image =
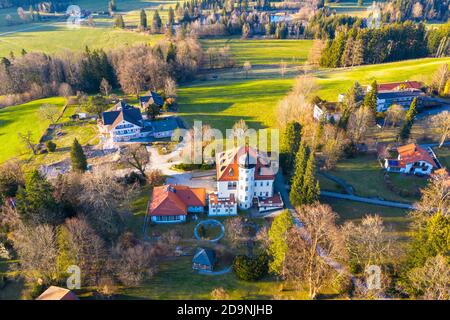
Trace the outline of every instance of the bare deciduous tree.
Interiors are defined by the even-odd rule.
[[[145,170],[150,161],[150,156],[145,146],[140,144],[135,144],[126,148],[122,156],[122,162],[129,167],[137,169],[144,177],[146,177]]]
[[[246,132],[249,128],[245,121],[246,120],[240,119],[239,121],[234,124],[232,128],[232,132],[233,136],[238,138],[242,138],[244,137]]]
[[[328,205],[316,203],[315,204],[301,207],[297,209],[299,218],[305,225],[306,235],[300,228],[291,228],[288,234],[287,239],[288,248],[283,265],[282,274],[286,280],[291,281],[299,286],[303,284],[307,285],[310,297],[314,299],[323,287],[331,282],[337,271],[333,267],[331,261],[343,260],[345,253],[343,241],[340,231],[335,224],[337,216]]]
[[[51,284],[57,277],[58,273],[56,261],[58,250],[56,242],[56,236],[53,227],[46,225],[40,225],[33,227],[28,227],[22,224],[13,232],[13,245],[19,257],[20,263],[20,268],[25,278],[31,281],[41,281],[45,284]]]
[[[345,139],[345,134],[343,130],[339,128],[332,125],[327,124],[324,128],[323,138],[322,136],[323,144],[322,153],[325,159],[325,165],[327,169],[331,169],[335,166],[337,162],[341,157],[344,149]]]
[[[418,217],[417,222],[420,223],[424,220],[419,218],[422,217],[427,218],[437,212],[444,213],[448,213],[450,209],[450,192],[449,175],[444,169],[432,175],[427,186],[421,190],[422,194],[420,201],[416,203],[416,210],[412,211],[412,215]]]
[[[243,67],[243,69],[245,73],[245,77],[248,78],[248,75],[252,68],[252,66],[250,62],[251,61],[245,61]]]
[[[60,117],[61,113],[59,110],[59,108],[55,105],[43,104],[39,109],[39,115],[42,120],[46,120],[50,121],[52,125],[56,125]]]
[[[37,154],[37,150],[36,145],[33,140],[33,134],[29,130],[24,134],[18,131],[18,136],[21,141],[26,148],[28,149],[35,155]]]
[[[79,266],[83,273],[83,277],[84,285],[97,285],[107,270],[107,252],[103,241],[85,219],[81,218],[70,218],[64,225],[68,232],[69,236],[69,252],[73,255],[76,265]]]
[[[240,217],[236,217],[226,220],[226,236],[229,241],[234,247],[238,247],[242,242],[245,236],[244,233],[244,222],[242,218]]]
[[[439,148],[442,147],[450,133],[450,114],[448,111],[444,111],[435,115],[430,118],[430,125],[439,133],[441,137],[440,136]]]
[[[350,261],[361,266],[364,271],[367,266],[375,264],[380,265],[384,263],[393,256],[394,252],[393,243],[393,239],[388,234],[381,217],[377,215],[367,215],[362,220],[360,224],[356,224],[351,221],[345,223],[342,229],[345,239],[345,243],[347,251],[350,257]]]
[[[142,281],[148,277],[151,277],[156,271],[156,254],[154,249],[150,245],[144,244],[138,244],[129,248],[115,248],[114,252],[115,256],[115,271],[117,276],[124,285],[133,286],[139,285]]]
[[[386,112],[386,115],[384,125],[386,125],[386,123],[389,123],[394,127],[403,120],[405,119],[405,112],[406,114],[404,107],[400,105],[395,104],[390,106]]]
[[[371,125],[373,125],[374,120],[373,111],[368,107],[364,106],[359,108],[350,116],[348,126],[348,132],[350,137],[353,141],[358,143],[362,141],[365,137],[367,132]]]
[[[102,78],[100,85],[100,89],[103,95],[107,97],[108,97],[111,92],[112,88],[112,87],[109,83],[105,78]]]

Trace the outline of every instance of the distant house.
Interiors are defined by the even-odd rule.
[[[438,167],[435,160],[435,156],[431,148],[425,149],[421,147],[413,143],[397,148],[398,154],[398,159],[385,159],[384,166],[388,172],[397,172],[409,174],[430,175],[433,169],[439,168]]]
[[[160,95],[153,91],[149,91],[147,95],[144,96],[140,96],[139,99],[141,110],[145,110],[150,106],[154,104],[155,105],[161,108],[164,104],[163,98]]]
[[[377,111],[382,112],[386,111],[391,105],[396,104],[403,106],[406,110],[410,105],[414,98],[418,98],[425,95],[421,90],[411,89],[407,90],[395,91],[391,91],[379,92],[377,96]]]
[[[313,115],[314,119],[318,121],[325,120],[329,122],[330,121],[335,121],[335,122],[339,121],[340,117],[341,117],[341,113],[337,111],[335,107],[330,104],[314,104]]]
[[[192,260],[192,268],[195,270],[209,271],[213,271],[215,263],[216,263],[216,256],[215,251],[214,251],[210,249],[198,248],[197,251]]]
[[[151,128],[146,126],[143,120],[140,110],[124,103],[121,101],[115,106],[113,111],[103,112],[102,114],[102,118],[98,123],[99,130],[101,134],[115,142],[125,142],[129,140],[151,135]]]
[[[184,126],[180,119],[177,117],[164,117],[152,121],[151,123],[152,131],[152,135],[156,138],[162,138],[171,137],[176,129],[180,128],[184,128]]]
[[[37,300],[79,300],[79,298],[71,291],[67,289],[55,286],[50,286],[48,289],[43,292],[40,296],[35,299]]]
[[[414,98],[424,96],[424,92],[422,91],[423,83],[416,81],[403,81],[405,82],[384,83],[378,84],[377,87],[378,92],[377,99],[377,111],[382,112],[386,111],[391,105],[396,104],[403,106],[405,108],[409,108],[410,105]],[[370,92],[372,90],[372,86],[370,84],[367,88],[367,92]]]
[[[385,83],[377,84],[377,91],[380,92],[389,91],[410,90],[420,90],[422,89],[424,85],[422,82],[416,81],[403,81],[405,82],[401,82]],[[368,84],[367,88],[367,92],[369,92],[372,90],[372,86]]]
[[[204,211],[206,204],[206,192],[204,188],[192,188],[180,185],[166,185],[162,186],[156,187],[153,190],[153,195],[148,207],[148,214],[151,218],[152,222],[159,223],[166,223],[185,222],[188,213],[196,213]]]

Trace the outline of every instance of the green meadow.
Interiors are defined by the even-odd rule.
[[[276,123],[276,107],[278,103],[290,89],[293,83],[293,78],[283,79],[278,75],[271,75],[268,80],[251,78],[247,79],[237,78],[236,79],[199,81],[194,84],[180,87],[178,94],[180,107],[180,113],[191,125],[196,119],[221,130],[232,127],[234,123],[240,119],[244,119],[253,128],[273,127]],[[408,80],[418,80],[427,81],[433,72],[443,63],[450,63],[450,58],[435,59],[431,58],[357,67],[350,69],[326,70],[320,70],[315,73],[320,88],[318,92],[319,96],[330,101],[336,101],[339,93],[346,92],[355,80],[365,85],[376,79],[379,82],[401,81]]]
[[[106,50],[123,46],[131,45],[137,43],[154,43],[163,37],[160,35],[150,35],[136,32],[114,29],[110,27],[92,27],[68,28],[64,23],[56,25],[49,25],[43,26],[37,30],[27,31],[9,34],[0,37],[0,56],[7,56],[11,50],[16,54],[19,54],[23,48],[28,52],[37,51],[48,53],[60,52],[66,50],[72,50],[79,51],[84,50],[86,46],[93,48],[102,48]]]
[[[221,48],[225,46],[229,46],[235,60],[240,65],[247,61],[254,65],[280,64],[281,60],[289,64],[301,64],[305,62],[312,45],[312,40],[276,40],[272,39],[266,40],[245,40],[237,38],[223,38],[219,39],[212,39],[200,40],[206,52],[207,48]]]
[[[331,101],[337,101],[337,94],[345,92],[356,81],[364,85],[368,84],[374,80],[381,82],[389,82],[411,80],[415,80],[427,82],[440,65],[444,63],[450,64],[450,57],[444,58],[426,58],[374,65],[361,66],[352,68],[319,71],[316,74],[320,86],[319,95],[322,98]]]
[[[55,98],[50,98],[37,100],[24,104],[1,109],[0,110],[0,163],[12,157],[20,155],[27,151],[23,147],[18,135],[19,132],[24,133],[31,131],[34,140],[37,141],[47,128],[50,122],[40,118],[38,110],[44,104],[58,105],[62,108],[65,102],[64,98],[57,97]]]

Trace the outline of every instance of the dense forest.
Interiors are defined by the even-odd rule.
[[[442,56],[448,54],[448,39],[450,30],[448,25],[432,30],[427,33],[424,25],[408,21],[403,23],[396,23],[384,26],[378,29],[361,28],[353,27],[347,32],[345,29],[340,31],[333,40],[329,40],[322,54],[320,65],[326,67],[344,67],[363,64],[373,64],[425,57],[428,56]]]

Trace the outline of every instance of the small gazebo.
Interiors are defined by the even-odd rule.
[[[216,262],[216,256],[215,251],[211,249],[199,248],[198,248],[196,253],[193,258],[192,263],[192,267],[194,270],[213,271],[214,266]]]

